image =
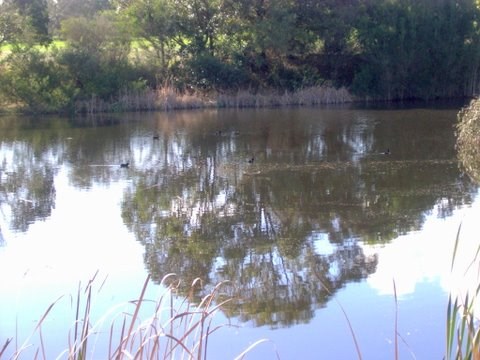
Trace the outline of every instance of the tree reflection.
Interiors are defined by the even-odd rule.
[[[50,216],[52,208],[54,207],[56,193],[55,188],[54,179],[56,171],[54,166],[48,160],[48,154],[32,148],[24,143],[16,145],[14,148],[7,149],[8,146],[1,146],[0,150],[4,155],[0,167],[0,205],[8,207],[10,216],[10,224],[12,228],[21,231],[26,231],[30,225],[36,220],[43,220]],[[7,153],[11,157],[8,161],[6,157]]]
[[[340,289],[350,282],[360,281],[376,271],[377,257],[363,253],[363,244],[382,244],[410,231],[420,229],[428,213],[434,211],[441,217],[449,216],[456,207],[469,202],[476,189],[458,170],[455,159],[452,115],[445,112],[400,112],[325,110],[320,111],[303,109],[300,117],[295,111],[215,112],[160,114],[150,114],[148,120],[124,119],[86,120],[82,123],[54,120],[44,123],[23,123],[22,127],[4,120],[0,124],[2,134],[0,172],[0,201],[2,209],[9,208],[10,226],[24,232],[34,220],[48,218],[55,205],[57,172],[65,172],[71,185],[82,189],[128,179],[121,204],[122,220],[145,247],[145,263],[154,280],[159,282],[168,273],[176,273],[184,284],[180,291],[187,294],[194,279],[201,278],[207,288],[227,279],[234,285],[228,291],[236,300],[227,310],[230,314],[260,325],[283,326],[309,321],[317,308],[322,306]],[[130,161],[129,169],[120,169],[119,163]],[[392,155],[381,155],[387,147],[392,149]],[[201,297],[205,293],[198,289],[196,296]],[[436,131],[430,131],[434,120]],[[246,160],[255,157],[253,164]]]
[[[199,276],[208,286],[228,279],[235,285],[238,301],[229,310],[232,314],[260,325],[284,326],[309,320],[318,306],[322,306],[336,291],[352,281],[359,281],[375,271],[378,258],[363,254],[361,243],[386,243],[400,235],[420,228],[427,213],[435,208],[440,216],[447,216],[456,207],[469,201],[475,188],[459,174],[453,155],[453,137],[446,126],[434,136],[427,133],[417,148],[430,148],[443,136],[444,146],[439,146],[434,157],[428,152],[425,156],[413,158],[405,154],[386,156],[375,150],[385,147],[375,143],[380,126],[368,127],[363,121],[342,123],[328,121],[315,127],[316,136],[305,132],[305,128],[277,118],[275,125],[258,122],[255,129],[239,129],[240,135],[232,136],[230,130],[222,130],[221,136],[206,124],[201,128],[189,123],[189,138],[174,136],[168,128],[161,129],[157,147],[143,157],[144,162],[157,164],[156,169],[143,170],[125,194],[122,211],[125,222],[145,246],[145,262],[154,279],[159,282],[166,273],[174,272],[184,281],[184,293],[190,290],[190,284]],[[257,157],[254,165],[245,161],[252,152]],[[406,147],[412,139],[405,136],[404,140]]]
[[[55,178],[60,168],[65,165],[70,171],[70,178],[73,184],[80,187],[88,187],[94,182],[111,183],[123,174],[112,171],[111,165],[118,159],[125,158],[128,147],[123,144],[117,153],[109,150],[122,140],[119,130],[110,132],[109,136],[103,136],[108,128],[119,124],[110,118],[104,119],[81,119],[75,122],[71,122],[63,118],[29,118],[19,119],[12,117],[2,117],[0,123],[0,132],[2,136],[0,144],[0,211],[8,213],[10,227],[17,231],[25,232],[34,221],[47,219],[55,206],[56,197]]]

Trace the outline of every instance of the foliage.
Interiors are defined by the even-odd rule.
[[[50,30],[52,35],[57,35],[60,29],[62,22],[70,18],[83,17],[88,18],[92,18],[101,11],[112,9],[112,3],[108,0],[84,0],[80,1],[76,0],[48,0]]]
[[[131,27],[134,31],[135,35],[146,40],[147,49],[151,46],[160,62],[162,69],[165,70],[172,58],[174,52],[175,38],[177,34],[177,29],[175,22],[175,11],[174,4],[165,0],[159,0],[157,1],[137,1],[133,2],[124,10],[125,20]]]
[[[469,176],[478,183],[480,180],[480,105],[480,99],[476,99],[471,101],[468,107],[463,108],[458,114],[457,135],[457,149],[459,159],[463,167]]]
[[[0,43],[35,44],[48,42],[52,35],[57,35],[68,44],[64,56],[52,57],[69,70],[82,100],[94,96],[115,102],[122,88],[136,88],[140,84],[155,89],[166,84],[176,86],[179,91],[233,91],[250,89],[256,92],[260,90],[293,91],[315,86],[328,85],[338,88],[345,87],[359,98],[387,100],[449,98],[475,95],[479,89],[480,47],[480,9],[475,0],[431,0],[419,1],[407,0],[387,1],[281,0],[268,2],[261,0],[91,0],[80,2],[71,0],[47,1],[8,0],[0,3]]]
[[[248,76],[244,70],[237,67],[233,64],[221,61],[220,59],[210,55],[202,55],[194,58],[188,62],[187,67],[189,70],[189,76],[186,76],[186,80],[196,88],[211,90],[226,90],[228,89],[233,90],[236,88],[243,88],[248,82]]]
[[[361,54],[362,62],[351,87],[359,94],[389,99],[429,98],[471,95],[477,73],[480,62],[478,20],[479,12],[474,3],[467,0],[455,2],[447,1],[423,1],[402,0],[393,2],[372,2],[365,5],[355,24],[357,40],[362,50]]]
[[[105,100],[117,96],[119,91],[126,88],[133,89],[143,88],[144,84],[128,60],[128,55],[130,51],[130,42],[124,30],[119,25],[111,13],[103,13],[91,19],[83,18],[71,18],[63,23],[62,31],[67,42],[67,46],[59,58],[60,63],[67,67],[71,75],[75,80],[81,98],[86,98],[97,96]]]
[[[11,7],[10,9],[11,13],[18,13],[23,19],[23,25],[29,29],[27,30],[23,28],[22,33],[31,35],[31,41],[40,43],[41,44],[47,44],[50,40],[48,29],[49,20],[47,0],[5,0],[6,5]]]
[[[12,5],[6,2],[2,2],[0,5],[0,46],[7,42],[11,43],[15,41],[22,29],[22,19],[19,15],[14,9]]]
[[[4,70],[0,75],[0,91],[6,98],[18,103],[28,111],[37,113],[41,112],[64,111],[70,107],[78,91],[75,87],[72,79],[67,69],[63,66],[51,55],[34,48],[30,48],[14,47],[6,58]]]

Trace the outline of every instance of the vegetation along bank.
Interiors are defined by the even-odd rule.
[[[0,109],[14,109],[29,112],[87,112],[166,109],[210,106],[223,107],[270,106],[346,102],[356,99],[386,100],[429,99],[473,96],[478,93],[480,56],[480,9],[475,0],[351,0],[345,1],[323,0],[85,0],[3,0],[0,4]]]

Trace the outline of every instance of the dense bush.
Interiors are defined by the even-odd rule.
[[[94,96],[104,100],[108,100],[118,95],[119,91],[125,89],[132,90],[142,88],[144,85],[143,81],[137,77],[137,69],[131,66],[129,62],[123,59],[106,61],[104,59],[92,56],[88,53],[65,50],[59,58],[59,62],[64,65],[74,80],[78,91],[77,97],[85,99]]]
[[[208,90],[216,90],[220,91],[230,89],[236,89],[241,88],[248,84],[248,76],[245,70],[234,65],[207,54],[196,57],[187,62],[186,69],[185,79],[189,82],[196,88]]]
[[[41,112],[66,111],[71,107],[78,91],[68,70],[57,61],[55,52],[49,53],[32,48],[26,49],[15,47],[4,61],[7,64],[0,76],[0,88],[2,93],[5,98],[24,107],[26,111],[33,112]]]
[[[64,45],[61,52],[44,54],[30,50],[16,50],[8,56],[0,56],[6,71],[0,73],[1,91],[10,101],[24,104],[35,111],[65,109],[75,99],[83,100],[94,97],[114,102],[120,91],[144,88],[157,89],[163,86],[176,86],[180,92],[196,90],[211,92],[234,93],[240,90],[273,90],[277,93],[327,85],[346,88],[360,98],[388,100],[448,98],[476,95],[479,91],[480,49],[480,9],[475,0],[423,0],[370,1],[360,0],[343,1],[323,0],[315,1],[211,0],[199,1],[187,0],[115,1],[114,12],[105,1],[89,5],[87,9],[72,7],[68,13],[56,14],[69,0],[58,0],[49,14],[62,20],[53,22],[51,31],[60,36]],[[45,39],[45,27],[38,23],[45,15],[35,17],[36,24],[13,36],[11,30],[33,22],[31,9],[16,9],[14,1],[0,3],[3,22],[12,26],[0,26],[0,40],[11,44],[31,44],[32,39]],[[35,6],[44,7],[45,1],[35,0]],[[30,82],[32,95],[27,92]],[[52,68],[56,74],[48,74]]]

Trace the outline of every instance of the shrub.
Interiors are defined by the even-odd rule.
[[[124,59],[105,59],[100,57],[92,56],[89,53],[69,48],[64,51],[59,60],[68,70],[74,80],[78,90],[78,97],[84,99],[94,96],[98,97],[103,100],[108,100],[118,95],[120,89],[133,89],[137,90],[143,88],[144,84],[138,76],[134,68]]]
[[[466,107],[461,110],[458,115],[457,134],[457,147],[458,157],[463,168],[467,172],[469,176],[477,182],[480,182],[480,99],[475,99]]]
[[[4,70],[0,75],[0,91],[5,98],[10,101],[24,107],[26,111],[35,113],[44,112],[54,112],[65,111],[69,109],[77,92],[73,80],[66,67],[59,64],[56,60],[57,52],[53,51],[48,54],[36,48],[24,48],[16,46],[12,48],[11,52],[4,60],[3,66]]]
[[[187,64],[187,76],[194,87],[207,90],[221,90],[232,89],[232,87],[240,88],[247,84],[248,78],[247,74],[239,67],[234,64],[223,61],[211,55],[204,55],[190,60]]]

